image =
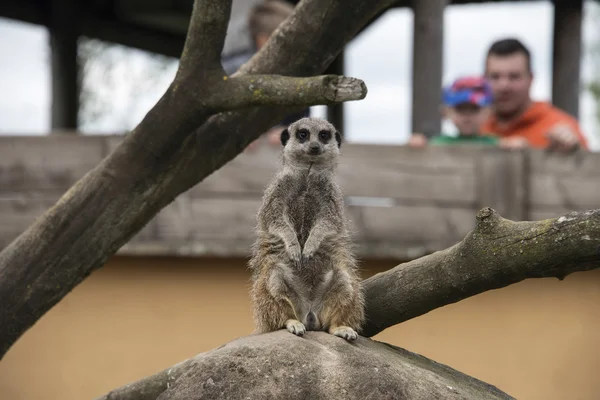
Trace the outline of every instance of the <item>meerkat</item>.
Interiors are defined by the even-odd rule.
[[[364,321],[364,299],[345,212],[343,194],[336,180],[336,169],[343,137],[331,123],[323,119],[307,117],[297,121],[281,132],[282,154],[282,166],[266,188],[257,217],[257,237],[252,249],[249,267],[252,271],[252,284],[251,295],[255,332],[264,333],[284,328],[300,337],[307,331],[325,331],[350,341],[356,339]]]

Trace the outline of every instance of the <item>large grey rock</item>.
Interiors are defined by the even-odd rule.
[[[514,399],[495,387],[468,376],[451,368],[400,348],[362,337],[352,343],[323,332],[309,332],[303,337],[298,337],[282,329],[273,333],[243,337],[211,351],[199,355],[179,366],[184,372],[157,398],[161,400],[240,399],[361,399],[409,399],[413,400],[456,399]]]

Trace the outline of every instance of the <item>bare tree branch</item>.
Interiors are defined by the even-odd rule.
[[[311,77],[292,77],[273,75],[246,75],[229,79],[225,77],[222,91],[217,89],[200,100],[203,107],[213,109],[215,112],[243,108],[250,106],[297,106],[306,107],[312,105],[328,104],[363,99],[367,93],[367,88],[363,81],[355,78],[330,75]]]
[[[232,0],[195,0],[193,7],[190,22],[183,51],[181,56],[179,73],[192,78],[197,77],[199,71],[203,71],[218,70],[222,71],[221,61],[221,54],[223,49],[228,23],[230,19]]]
[[[261,107],[212,115],[212,111],[193,107],[201,93],[210,93],[222,79],[222,68],[209,60],[222,45],[226,26],[223,16],[230,13],[231,1],[196,0],[188,37],[176,78],[171,86],[135,129],[127,135],[113,152],[80,180],[54,205],[0,253],[0,358],[4,355],[16,340],[44,314],[128,241],[164,207],[178,195],[196,184],[237,155],[263,132],[295,108],[281,107]],[[321,73],[332,61],[347,42],[376,14],[392,4],[395,0],[302,0],[291,17],[280,26],[271,39],[235,76],[275,73],[286,76],[310,76]],[[223,32],[223,36],[204,41],[211,33]],[[208,19],[207,25],[203,25],[203,17]]]
[[[536,221],[514,222],[503,218],[490,208],[484,208],[477,213],[476,226],[463,240],[452,247],[398,266],[388,271],[372,276],[362,283],[366,293],[368,322],[361,334],[365,336],[373,336],[387,328],[438,308],[486,291],[501,288],[531,278],[556,277],[561,280],[573,272],[595,269],[600,267],[600,210],[570,213],[558,218]]]

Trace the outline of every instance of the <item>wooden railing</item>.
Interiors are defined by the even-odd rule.
[[[519,220],[537,220],[561,215],[570,211],[600,208],[600,192],[595,188],[600,176],[600,154],[557,155],[538,151],[510,152],[492,148],[460,147],[438,147],[416,150],[401,146],[344,144],[339,169],[340,183],[347,197],[347,209],[352,222],[358,255],[363,258],[384,258],[409,259],[450,246],[463,238],[473,227],[477,210],[485,206],[493,206],[503,217]],[[243,153],[167,206],[125,246],[120,250],[119,254],[198,255],[246,256],[254,236],[255,217],[265,186],[279,166],[279,150],[265,146],[254,152]],[[4,247],[56,201],[74,183],[109,153],[120,140],[121,136],[94,136],[55,135],[39,137],[0,137],[0,248]]]

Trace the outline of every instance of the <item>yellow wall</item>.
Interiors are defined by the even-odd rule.
[[[93,274],[47,314],[20,339],[0,363],[0,399],[51,399],[72,400],[91,399],[113,388],[156,372],[189,357],[250,333],[252,328],[248,294],[248,274],[243,260],[232,261],[182,258],[137,258],[115,257],[101,270]],[[530,280],[499,290],[489,292],[440,309],[385,331],[374,338],[415,351],[493,384],[519,399],[544,400],[588,400],[600,398],[600,381],[597,376],[600,369],[600,270],[571,275],[561,282],[554,279]],[[365,277],[393,266],[393,262],[370,262],[365,264]]]

